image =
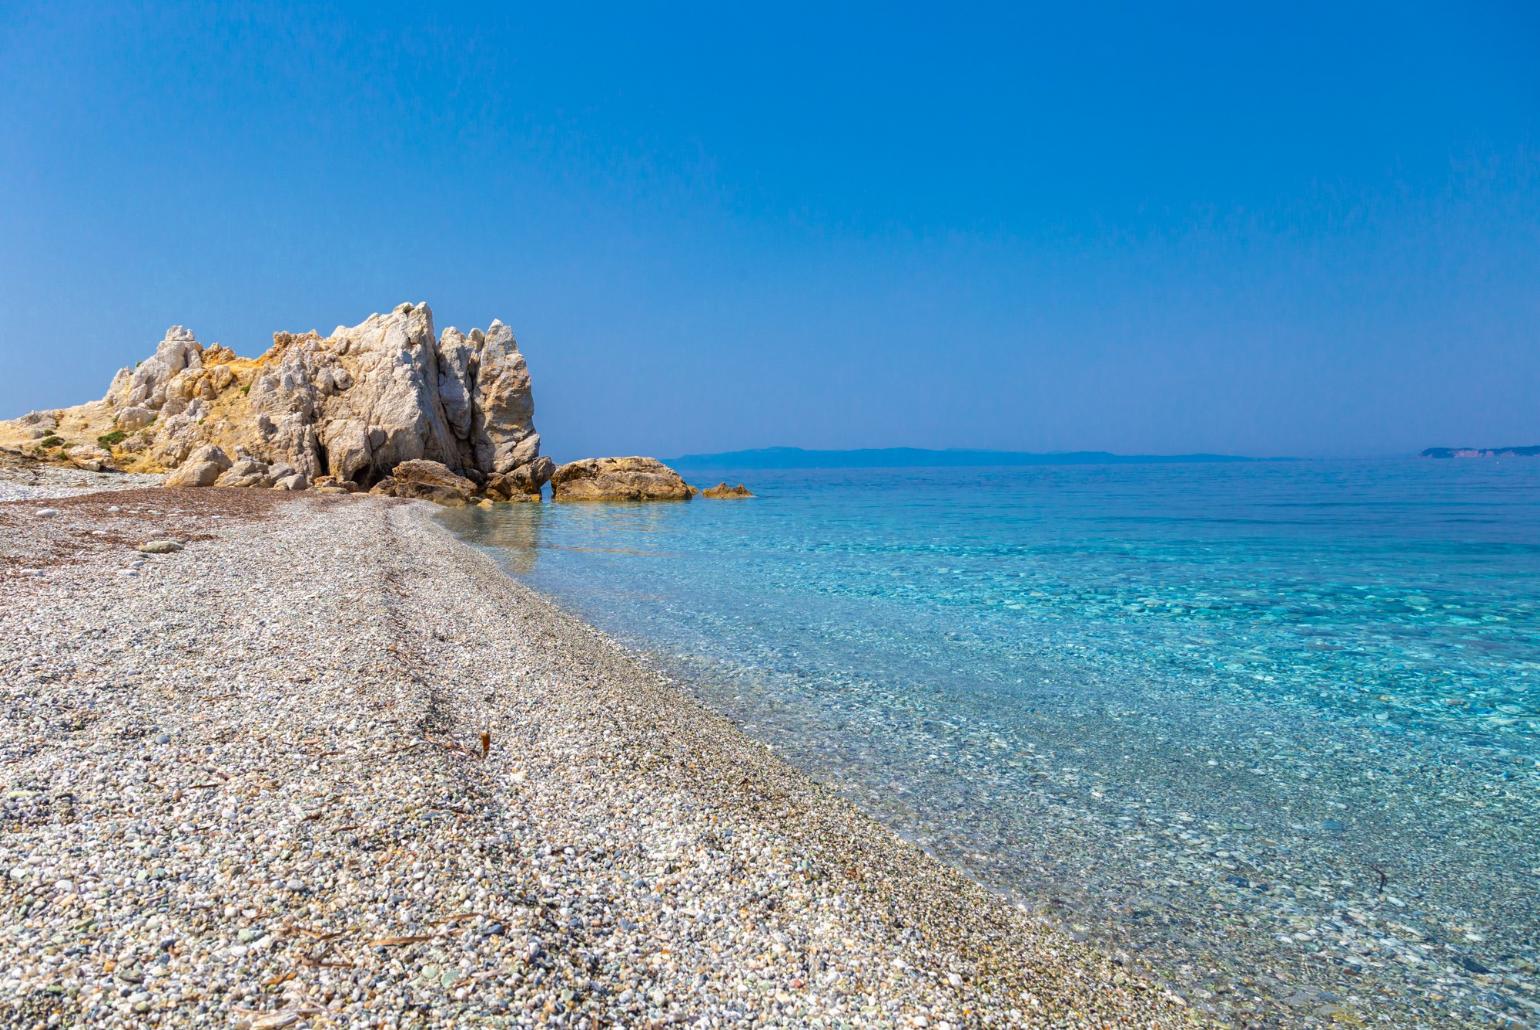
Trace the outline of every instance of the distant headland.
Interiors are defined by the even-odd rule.
[[[1292,460],[1199,453],[1171,455],[1124,455],[1101,451],[1086,451],[1042,453],[988,450],[910,448],[906,447],[841,450],[810,450],[794,447],[771,447],[727,452],[684,455],[670,460],[671,464],[682,467],[750,469],[837,468],[880,468],[1110,464],[1199,463]]]
[[[1479,448],[1471,447],[1431,447],[1421,451],[1421,457],[1441,459],[1460,458],[1525,457],[1540,457],[1540,445]]]

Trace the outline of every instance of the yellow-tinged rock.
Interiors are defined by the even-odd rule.
[[[557,467],[550,479],[554,501],[666,501],[689,500],[692,495],[690,487],[677,472],[652,457],[613,457],[583,459]]]
[[[713,487],[707,489],[702,492],[703,497],[714,499],[740,499],[751,498],[755,496],[744,484],[740,483],[735,486],[730,486],[724,481]]]

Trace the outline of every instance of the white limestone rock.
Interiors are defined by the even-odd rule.
[[[155,421],[157,413],[148,407],[129,406],[117,411],[115,419],[116,426],[120,431],[131,432],[146,427]]]
[[[221,448],[211,445],[205,445],[194,450],[181,466],[168,475],[164,483],[165,487],[206,487],[215,485],[221,474],[232,467],[232,462]]]
[[[252,458],[239,458],[217,478],[215,485],[221,487],[254,488],[266,487],[272,485],[271,469],[265,464]]]
[[[131,370],[126,369],[119,372],[108,392],[107,403],[114,408],[142,407],[159,410],[165,404],[168,387],[172,378],[185,369],[201,367],[202,349],[191,331],[179,325],[170,328],[152,356]]]
[[[272,348],[258,360],[241,359],[218,343],[204,348],[187,328],[173,325],[150,358],[117,374],[103,400],[13,423],[20,441],[63,424],[68,445],[92,444],[109,432],[117,433],[116,453],[107,456],[129,471],[171,470],[167,485],[269,486],[299,475],[308,485],[323,477],[367,489],[387,477],[404,461],[432,461],[479,486],[492,474],[544,478],[547,471],[528,468],[540,457],[529,371],[511,330],[500,321],[465,334],[451,327],[436,338],[431,309],[408,303],[331,333],[276,333]],[[270,467],[232,472],[229,454]],[[224,462],[210,462],[201,449],[217,447]]]
[[[495,319],[480,342],[475,379],[475,408],[479,417],[471,435],[475,450],[475,467],[484,472],[507,473],[534,460],[539,454],[540,439],[533,422],[534,411],[532,389],[527,365],[510,327]]]

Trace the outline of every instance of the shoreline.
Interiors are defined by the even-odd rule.
[[[2,751],[11,797],[0,855],[7,877],[0,907],[0,1013],[45,1018],[48,1010],[99,1020],[193,1022],[232,1016],[254,1027],[379,1017],[581,1025],[698,1020],[905,1025],[1182,1025],[1198,1019],[1176,999],[1101,953],[1045,928],[992,892],[905,842],[637,661],[617,642],[513,579],[412,502],[255,492],[131,490],[55,500],[0,504],[0,574],[11,597],[0,655],[11,710]],[[186,540],[185,552],[146,558],[132,548],[153,532]]]
[[[1522,1025],[1534,1014],[1533,891],[1534,762],[1521,751],[1474,751],[1467,737],[1507,716],[1484,740],[1524,745],[1523,664],[1512,644],[1534,639],[1527,601],[1512,592],[1534,566],[1483,567],[1480,544],[1384,559],[1345,544],[1383,589],[1312,586],[1359,583],[1342,562],[1317,566],[1316,545],[1284,528],[1254,584],[1227,584],[1229,563],[1253,547],[1221,529],[1209,554],[1140,528],[1138,555],[1182,556],[1182,567],[1097,548],[1098,523],[1079,522],[1074,503],[1034,521],[1029,478],[954,500],[952,477],[919,477],[892,503],[885,479],[853,476],[838,490],[816,475],[760,484],[770,502],[741,509],[464,509],[439,516],[521,578],[645,654],[708,705],[902,834],[1079,939],[1124,952],[1203,1013],[1233,1024]],[[1320,606],[1302,623],[1274,608],[1259,618],[1247,595]],[[1525,539],[1522,527],[1477,504],[1495,520],[1489,534]],[[1207,493],[1195,492],[1194,518],[1223,517]],[[1396,498],[1408,481],[1396,472],[1370,496]],[[1170,607],[1128,617],[1126,603],[1149,597]],[[1018,532],[990,533],[980,522],[996,513]],[[1460,615],[1485,612],[1505,617],[1462,629]],[[1020,544],[1025,555],[996,563],[995,546]],[[1436,508],[1452,482],[1445,476],[1427,500]],[[1375,469],[1360,467],[1353,479],[1373,484]],[[1402,596],[1432,610],[1396,610]],[[1319,471],[1296,482],[1306,497]]]

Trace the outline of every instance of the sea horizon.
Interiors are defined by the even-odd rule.
[[[710,452],[693,452],[659,458],[668,465],[693,472],[750,472],[788,468],[886,468],[1011,467],[1039,465],[1108,464],[1192,464],[1265,462],[1369,462],[1407,459],[1440,460],[1446,457],[1431,452],[1450,452],[1449,457],[1458,460],[1516,460],[1530,455],[1511,452],[1536,450],[1532,445],[1502,445],[1432,446],[1406,450],[1262,455],[1197,451],[1189,452],[1146,453],[1075,449],[1041,451],[966,447],[930,448],[903,446],[880,446],[849,448],[809,448],[787,445]]]

